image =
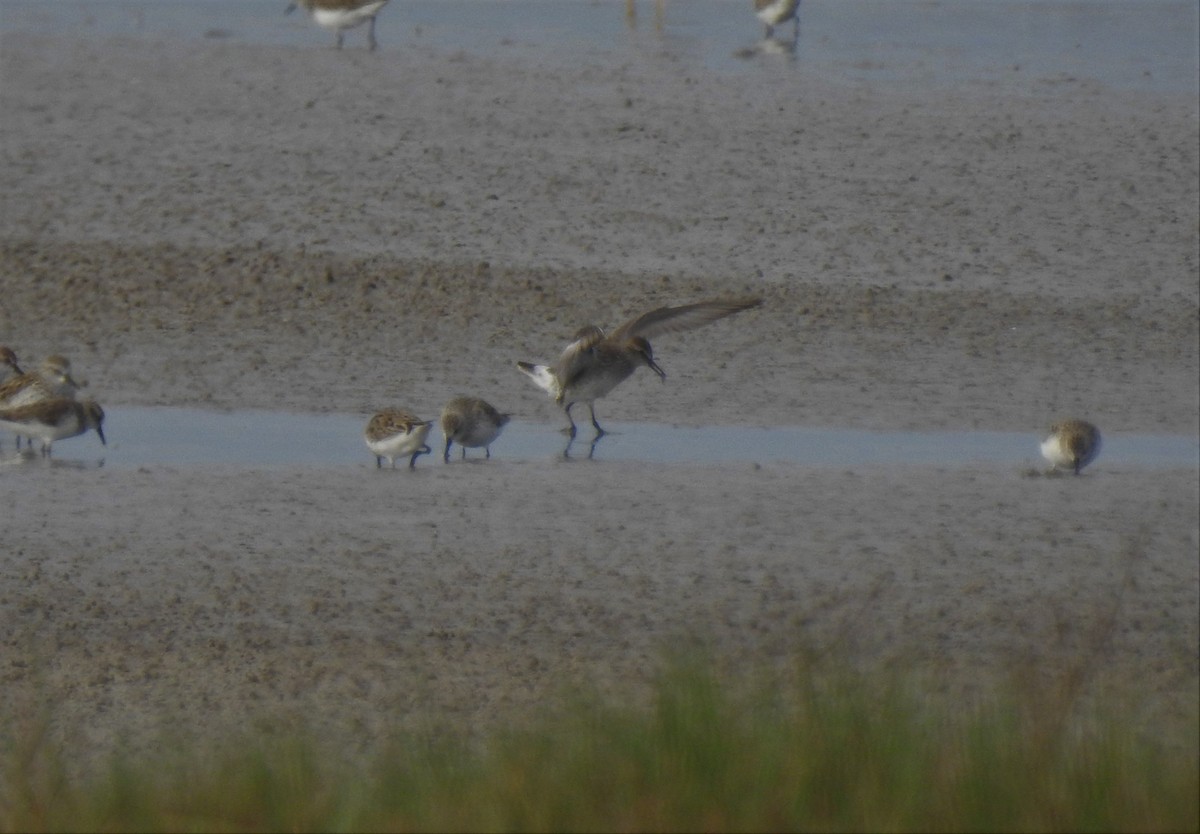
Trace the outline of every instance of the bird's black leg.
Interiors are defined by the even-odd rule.
[[[443,456],[444,462],[449,463],[449,458],[450,450],[452,442],[449,438],[446,442]]]
[[[596,438],[601,437],[607,433],[598,423],[595,416],[593,403],[589,403],[589,408],[592,423],[596,431]]]
[[[571,402],[565,406],[565,412],[570,424],[569,429],[565,429],[571,438],[575,437],[577,430],[573,419],[571,415],[571,409],[575,403]]]
[[[415,462],[418,457],[423,454],[428,454],[432,451],[428,445],[423,445],[413,453],[410,459],[409,468],[411,469],[415,468]]]

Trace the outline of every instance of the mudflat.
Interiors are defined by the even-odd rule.
[[[482,396],[520,420],[556,422],[562,414],[513,367],[516,360],[551,360],[581,324],[613,325],[652,307],[726,296],[761,295],[763,307],[653,345],[669,380],[637,375],[598,405],[601,421],[1030,431],[1030,453],[1053,418],[1085,416],[1106,431],[1187,434],[1200,430],[1197,104],[1190,96],[1127,94],[1084,79],[1031,79],[1026,87],[914,88],[834,83],[785,72],[723,74],[647,57],[615,64],[546,65],[533,56],[319,50],[234,43],[5,36],[0,46],[0,339],[30,365],[48,353],[67,354],[101,403],[359,413],[399,404],[431,418],[454,393]],[[663,650],[698,639],[740,662],[778,664],[813,652],[854,663],[911,665],[971,692],[1029,662],[1049,671],[1079,663],[1134,688],[1153,728],[1193,704],[1200,680],[1200,478],[1192,461],[1161,471],[1093,464],[1080,478],[1033,477],[1023,466],[821,468],[765,462],[706,466],[505,460],[502,437],[488,462],[420,460],[415,471],[376,471],[369,453],[340,467],[149,467],[129,472],[73,466],[88,438],[58,443],[53,464],[15,459],[6,437],[0,486],[5,545],[0,551],[0,697],[9,716],[36,715],[48,703],[55,731],[92,749],[186,724],[209,732],[263,715],[296,715],[365,743],[391,728],[444,722],[474,730],[527,714],[576,681],[632,692],[653,674]]]

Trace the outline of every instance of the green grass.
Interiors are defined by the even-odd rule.
[[[667,662],[648,703],[589,694],[567,696],[538,721],[471,739],[448,731],[401,736],[349,766],[336,741],[279,721],[275,726],[194,744],[164,737],[155,756],[115,754],[83,776],[67,777],[70,753],[48,742],[51,717],[20,729],[0,726],[7,741],[0,750],[0,829],[7,831],[69,830],[274,831],[451,830],[928,830],[1197,831],[1200,824],[1200,725],[1194,712],[1162,739],[1129,721],[1125,700],[1116,696],[1085,696],[1069,677],[1048,681],[1032,676],[974,703],[933,691],[914,676],[886,671],[864,674],[800,664],[789,674],[723,675],[717,663],[692,657]]]

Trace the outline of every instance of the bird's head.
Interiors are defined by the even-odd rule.
[[[651,344],[644,338],[639,336],[629,339],[629,346],[644,362],[653,371],[665,382],[666,373],[654,362]]]
[[[88,425],[95,430],[101,441],[102,445],[106,445],[106,439],[103,430],[103,424],[105,415],[101,407],[95,400],[87,399],[82,403],[86,421]]]

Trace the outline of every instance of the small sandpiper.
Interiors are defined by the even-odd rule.
[[[459,396],[450,400],[443,409],[440,418],[441,429],[445,438],[444,461],[449,462],[451,444],[457,442],[462,448],[462,458],[466,457],[466,448],[485,448],[486,457],[490,460],[490,445],[500,434],[503,428],[510,421],[510,415],[501,413],[486,401],[473,397]]]
[[[1054,423],[1050,428],[1050,434],[1040,445],[1041,453],[1045,459],[1051,463],[1054,470],[1070,468],[1077,475],[1098,456],[1102,443],[1101,435],[1097,427],[1087,421],[1076,419],[1069,419]]]
[[[59,355],[53,355],[46,358],[36,370],[11,377],[0,385],[0,407],[13,408],[50,398],[63,398],[72,399],[81,386],[70,376],[70,361]]]
[[[388,0],[295,0],[286,7],[285,13],[292,13],[299,5],[309,12],[315,22],[324,28],[334,30],[337,38],[336,46],[339,50],[343,47],[343,31],[365,22],[369,22],[368,37],[369,50],[374,51],[377,46],[375,35],[375,16],[387,4]]]
[[[799,36],[799,20],[797,12],[800,0],[754,0],[754,4],[756,15],[765,25],[765,32],[764,39],[772,38],[775,26],[785,23],[789,19],[794,20],[793,42],[797,41]]]
[[[382,468],[383,459],[387,458],[391,467],[395,467],[395,458],[411,455],[408,468],[414,468],[417,457],[422,454],[428,454],[432,451],[425,441],[433,424],[433,421],[423,421],[407,410],[392,408],[377,413],[369,421],[364,431],[364,439],[368,448],[376,456],[377,468]]]
[[[60,397],[55,397],[20,406],[0,408],[0,427],[30,439],[30,446],[35,438],[42,441],[41,455],[50,456],[53,441],[78,436],[94,428],[103,445],[107,445],[102,426],[105,414],[97,402],[91,399],[81,401]]]
[[[80,386],[70,375],[70,361],[60,355],[51,355],[44,360],[38,368],[31,372],[13,376],[0,385],[0,408],[15,408],[54,398],[74,399]],[[22,436],[18,435],[15,445],[19,450]]]
[[[649,339],[663,333],[693,329],[733,314],[760,306],[761,298],[747,298],[727,301],[715,300],[674,307],[662,307],[640,315],[607,334],[599,327],[592,325],[581,328],[553,366],[519,362],[516,366],[563,407],[570,423],[568,431],[573,438],[576,433],[576,425],[571,415],[571,407],[578,402],[587,403],[597,436],[602,436],[606,431],[597,423],[593,401],[604,397],[644,364],[665,381],[666,373],[655,363]]]

